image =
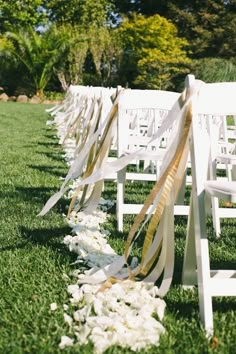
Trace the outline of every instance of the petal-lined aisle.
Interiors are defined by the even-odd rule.
[[[117,264],[119,268],[123,261],[123,257],[116,254],[109,244],[107,232],[100,227],[107,219],[107,213],[99,209],[91,214],[72,212],[68,220],[68,224],[72,229],[71,235],[67,235],[64,239],[64,243],[68,246],[69,250],[78,254],[78,269],[72,273],[76,281],[68,286],[68,292],[70,296],[70,304],[73,308],[73,314],[64,313],[64,318],[68,325],[68,333],[63,336],[59,345],[61,349],[78,343],[82,345],[92,341],[95,353],[102,353],[109,347],[115,345],[123,347],[128,347],[135,351],[153,345],[158,346],[161,334],[165,332],[164,326],[159,322],[163,319],[166,303],[157,297],[158,289],[153,283],[137,282],[126,280],[113,284],[108,281],[104,283],[104,274],[111,264]],[[68,145],[65,143],[65,159],[71,162],[74,146],[73,142],[68,139]],[[96,284],[84,284],[88,275],[91,282],[91,277],[96,271]],[[101,200],[100,209],[106,209],[112,206],[112,202]],[[73,194],[76,184],[76,180],[71,186],[69,197]],[[64,128],[60,124],[59,137],[61,141]],[[135,268],[137,262],[134,257],[130,268]],[[123,268],[120,273],[122,279],[122,272],[126,274],[128,269]],[[97,274],[102,269],[100,282]],[[73,337],[69,334],[73,332]]]

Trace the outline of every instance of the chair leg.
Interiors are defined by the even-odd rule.
[[[236,181],[236,165],[233,165],[232,168],[232,172],[231,170],[232,174],[232,180],[235,181]]]
[[[206,194],[205,201],[205,205],[206,215],[208,216],[212,216],[212,207],[211,196],[207,195]]]
[[[220,224],[219,207],[219,202],[218,198],[214,197],[211,198],[212,207],[212,211],[213,225],[216,235],[217,239],[218,238],[220,237],[221,229]]]
[[[212,298],[211,285],[210,264],[208,243],[206,225],[206,217],[204,185],[202,181],[196,179],[196,172],[206,175],[206,168],[201,170],[196,170],[196,165],[199,166],[203,163],[203,167],[208,165],[206,163],[202,162],[203,158],[201,154],[196,155],[194,152],[194,148],[192,148],[191,160],[198,162],[193,163],[192,172],[193,179],[192,182],[191,205],[189,226],[189,230],[193,230],[193,232],[195,243],[195,248],[197,276],[198,293],[200,314],[201,320],[207,335],[208,336],[212,335],[213,331],[213,317]],[[191,257],[191,251],[188,256]]]
[[[184,205],[184,200],[186,188],[187,171],[187,170],[186,168],[184,175],[182,184],[175,204],[178,205]]]
[[[213,335],[213,317],[212,296],[210,290],[210,277],[209,260],[208,239],[200,239],[197,248],[200,248],[201,257],[197,257],[197,261],[198,265],[197,267],[198,277],[198,293],[199,301],[200,317],[207,335],[209,337]]]
[[[231,165],[227,164],[226,164],[225,168],[226,166],[226,174],[228,181],[232,181],[233,169]]]
[[[205,329],[207,336],[211,336],[213,333],[213,315],[212,300],[211,287],[210,268],[209,251],[207,235],[206,231],[205,208],[204,202],[205,198],[203,192],[197,197],[195,196],[193,200],[194,219],[195,241],[196,257],[197,265],[197,279],[198,291],[200,314],[201,320]]]
[[[196,253],[194,235],[194,220],[192,202],[192,197],[191,199],[190,208],[190,212],[188,220],[187,231],[186,242],[184,256],[182,275],[182,282],[183,286],[192,286],[197,284],[196,269]]]
[[[123,231],[123,214],[124,196],[124,188],[126,172],[126,168],[124,168],[117,173],[117,199],[116,210],[118,227],[118,231],[124,232]]]

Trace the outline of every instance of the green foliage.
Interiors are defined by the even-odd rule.
[[[169,21],[158,15],[152,16],[147,18],[141,15],[134,15],[131,20],[126,19],[121,25],[120,30],[124,46],[124,54],[122,70],[126,73],[126,79],[132,86],[153,89],[167,89],[171,87],[173,78],[177,75],[187,73],[190,60],[187,55],[186,49],[188,44],[186,40],[178,37],[176,27]]]
[[[198,0],[194,1],[188,0],[175,0],[171,1],[161,0],[138,0],[134,1],[130,0],[114,0],[117,11],[123,14],[131,14],[135,12],[148,16],[158,14],[172,21],[177,27],[179,35],[187,39],[191,44],[192,58],[207,57],[225,57],[229,58],[235,56],[236,50],[236,0],[210,0],[206,1]]]
[[[46,13],[42,10],[43,0],[23,0],[19,1],[13,0],[0,0],[0,33],[6,31],[11,27],[16,27],[37,26],[45,23],[47,19]]]
[[[12,46],[13,39],[11,34],[11,40],[4,44],[5,52],[11,53],[15,60],[23,62],[34,82],[37,93],[41,95],[48,82],[48,78],[56,74],[60,77],[63,77],[68,84],[82,84],[85,71],[93,76],[95,75],[99,85],[103,81],[109,82],[111,75],[111,62],[114,62],[114,57],[108,59],[107,53],[113,54],[117,45],[112,45],[111,41],[111,37],[106,26],[111,24],[110,19],[112,12],[112,3],[108,0],[100,0],[95,2],[88,0],[73,0],[69,2],[62,0],[53,1],[37,0],[29,4],[29,0],[12,2],[7,3],[0,0],[0,13],[7,20],[4,28],[13,23],[18,25],[9,31],[14,32],[14,45]],[[88,53],[92,53],[92,57],[96,68],[96,74],[90,73],[90,68],[85,66]],[[44,22],[47,26],[41,28],[41,30],[50,27],[45,33],[39,34],[34,31],[32,26],[37,26]],[[47,22],[49,20],[57,24],[57,35],[55,26],[49,26]],[[59,61],[61,54],[61,48],[65,54],[63,60]],[[54,54],[50,59],[46,52],[50,52]],[[65,43],[67,42],[66,51],[64,51]],[[103,66],[103,74],[101,74],[101,66]],[[105,58],[108,63],[103,65]],[[29,41],[31,41],[31,47],[29,50]],[[25,52],[28,53],[28,58],[26,58]],[[32,11],[36,13],[32,17]],[[64,43],[60,40],[64,37]],[[21,41],[21,47],[17,44]],[[15,16],[16,21],[11,18]],[[19,16],[18,11],[22,11]],[[50,37],[54,37],[52,42]],[[35,51],[34,59],[32,56]],[[31,22],[27,20],[31,18]],[[25,51],[24,46],[27,47]]]
[[[192,54],[193,58],[208,57],[230,57],[235,56],[236,48],[236,20],[235,15],[236,5],[235,0],[230,1],[218,0],[210,0],[206,1],[196,0],[197,1],[185,0],[180,1],[176,0],[175,1],[167,2],[164,7],[162,2],[161,13],[175,23],[178,29],[180,35],[188,39],[191,44]]]
[[[81,19],[81,14],[82,10],[81,8],[82,4],[81,0],[43,0],[43,4],[48,13],[49,20],[60,25],[68,23],[69,24],[74,25],[79,23]]]
[[[116,29],[109,29],[106,27],[100,27],[92,26],[86,29],[82,26],[77,26],[63,25],[60,30],[65,34],[66,38],[67,48],[65,54],[66,60],[61,61],[59,66],[57,67],[57,71],[63,74],[68,84],[80,84],[103,85],[110,84],[113,80],[119,64],[119,59],[121,50],[121,46]]]
[[[44,90],[52,79],[55,81],[56,75],[59,79],[63,77],[67,84],[84,84],[90,75],[89,84],[106,85],[112,84],[116,78],[117,69],[121,52],[121,46],[118,34],[116,29],[109,29],[106,27],[99,27],[93,26],[87,29],[81,26],[74,26],[65,24],[61,26],[52,26],[46,31],[42,33],[37,33],[34,29],[30,28],[8,32],[0,38],[0,54],[5,60],[5,64],[9,65],[9,59],[14,60],[18,68],[20,62],[23,66],[25,71],[31,79],[38,95],[43,95]],[[0,70],[0,79],[5,83],[5,70],[2,66],[3,75]],[[23,80],[28,88],[29,82]]]
[[[111,15],[112,8],[112,2],[108,0],[99,0],[95,1],[91,0],[43,0],[44,6],[47,9],[50,21],[60,24],[79,25],[87,28],[91,26],[104,26],[108,21]]]
[[[120,63],[121,54],[122,46],[119,34],[116,29],[109,29],[106,27],[95,28],[97,27],[91,27],[88,32],[89,40],[89,49],[92,55],[96,70],[97,73],[100,79],[100,84],[107,86],[111,85],[115,81],[115,77],[119,67]]]
[[[58,67],[58,72],[62,73],[68,84],[83,84],[89,76],[91,83],[101,85],[107,82],[111,82],[111,74],[112,70],[111,66],[115,59],[119,50],[118,41],[114,43],[113,38],[112,29],[108,30],[109,24],[109,19],[111,15],[112,5],[109,0],[100,0],[95,2],[90,0],[86,0],[75,1],[74,5],[70,2],[61,0],[61,1],[50,0],[44,4],[53,16],[52,19],[61,24],[60,28],[67,36],[67,41],[68,45],[66,55],[67,60],[62,61],[60,69]]]
[[[206,82],[231,82],[229,81],[236,82],[236,63],[235,59],[210,58],[203,58],[205,59],[200,59],[193,61],[192,72],[195,74],[196,78],[200,79]]]
[[[159,0],[70,0],[0,0],[0,34],[10,31],[21,36],[30,36],[32,43],[32,47],[37,47],[35,58],[29,61],[25,60],[25,50],[21,51],[8,48],[8,52],[12,54],[12,59],[4,59],[1,53],[4,39],[0,38],[0,84],[9,87],[9,91],[20,90],[24,89],[28,92],[32,92],[32,79],[38,93],[42,92],[47,85],[48,77],[54,82],[48,89],[59,89],[59,83],[101,85],[118,85],[154,89],[173,89],[178,90],[179,83],[192,67],[195,71],[195,65],[191,66],[190,60],[213,58],[217,60],[221,58],[230,60],[235,57],[236,49],[236,0],[213,0],[205,1],[175,0],[171,1]],[[4,42],[5,50],[10,42]],[[45,52],[53,52],[51,56]],[[59,60],[63,51],[63,59]],[[123,21],[123,15],[128,18]]]
[[[66,47],[65,36],[55,27],[51,27],[45,32],[41,34],[37,33],[30,27],[17,31],[12,30],[6,33],[2,47],[1,53],[15,58],[17,61],[22,62],[29,74],[34,84],[37,96],[42,96],[45,88],[52,76],[54,68],[62,57]]]
[[[44,96],[46,99],[53,100],[58,100],[62,101],[65,97],[65,93],[63,92],[64,93],[52,91],[44,91]]]
[[[83,84],[83,75],[84,63],[87,55],[88,49],[88,36],[85,30],[80,26],[74,26],[67,24],[60,26],[60,31],[63,35],[65,39],[66,45],[66,49],[62,60],[58,64],[56,71],[63,74],[67,83],[70,84]]]
[[[109,22],[111,15],[113,9],[112,2],[108,0],[96,0],[98,1],[90,0],[83,0],[82,3],[82,8],[81,25],[85,28],[97,27],[100,28],[110,24],[109,23]]]
[[[157,0],[159,1],[153,0],[134,0],[136,1],[130,0],[114,0],[115,7],[118,13],[120,13],[127,16],[127,15],[131,15],[133,13],[139,13],[141,14],[151,16],[149,15],[161,14],[161,9],[163,5],[164,7],[167,1],[165,0]]]

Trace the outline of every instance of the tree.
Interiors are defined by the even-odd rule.
[[[120,28],[121,35],[124,43],[124,49],[123,64],[121,68],[124,74],[123,81],[127,80],[131,86],[136,87],[155,89],[167,89],[173,87],[173,79],[180,74],[185,75],[188,71],[190,60],[187,55],[186,49],[188,44],[186,40],[178,37],[176,27],[169,21],[158,15],[151,16],[147,18],[141,15],[134,15],[130,20],[126,19],[123,23]]]
[[[234,57],[236,52],[236,0],[174,0],[170,1],[162,0],[114,0],[116,11],[131,16],[133,12],[139,13],[145,15],[152,16],[150,15],[158,14],[172,21],[176,26],[178,30],[178,34],[182,37],[186,38],[191,44],[192,58],[215,57],[223,57],[227,58]]]
[[[236,82],[236,62],[235,58],[230,60],[221,58],[204,58],[202,59],[194,60],[192,64],[192,73],[195,74],[196,78],[200,79],[206,82]]]
[[[230,57],[235,56],[236,48],[236,21],[235,17],[236,7],[236,0],[226,0],[198,0],[194,1],[186,0],[177,0],[167,3],[164,14],[167,18],[171,18],[178,28],[180,35],[184,36],[191,42],[193,58],[216,57]]]
[[[16,59],[16,61],[21,62],[28,72],[34,84],[36,93],[39,96],[43,96],[44,90],[53,75],[53,70],[61,59],[66,47],[65,36],[54,27],[52,27],[42,34],[36,32],[33,28],[29,27],[28,30],[24,29],[17,31],[10,31],[5,34],[1,41],[2,45],[1,49],[1,53],[7,55]]]
[[[36,27],[43,24],[47,21],[47,16],[42,6],[43,4],[43,0],[22,0],[18,1],[14,0],[0,0],[0,33],[6,32],[10,27],[20,27],[18,28],[29,26]]]
[[[75,25],[80,23],[82,10],[81,8],[82,2],[81,0],[69,0],[71,1],[65,0],[42,0],[43,2],[43,7],[45,8],[49,18],[50,22],[60,24],[58,25],[66,24]]]
[[[122,45],[121,40],[118,29],[114,29],[109,31],[109,36],[106,37],[105,47],[103,53],[101,67],[100,72],[101,70],[102,84],[104,86],[114,86],[120,85],[119,69],[121,64],[122,52]]]
[[[194,58],[211,57],[224,56],[228,57],[232,55],[226,49],[225,44],[229,43],[228,36],[230,32],[235,39],[236,33],[236,22],[231,20],[235,19],[235,15],[232,11],[232,7],[229,7],[229,3],[233,3],[231,1],[217,0],[199,0],[193,1],[187,0],[183,1],[174,1],[169,3],[166,15],[169,18],[171,18],[178,28],[180,35],[184,36],[191,42],[192,50],[192,54]],[[234,45],[234,54],[236,49]]]
[[[133,0],[114,0],[114,3],[117,13],[128,16],[132,16],[133,13],[137,13],[150,16],[157,14],[160,12],[160,3],[164,2],[164,4],[169,1],[163,0]]]
[[[67,86],[71,84],[77,84],[104,85],[111,84],[116,78],[117,67],[119,64],[119,60],[121,53],[121,48],[120,39],[116,29],[109,29],[106,27],[100,27],[92,26],[86,30],[81,26],[76,26],[64,25],[60,27],[60,32],[63,32],[66,39],[67,46],[64,55],[63,60],[57,64],[54,71],[56,72],[59,78],[65,79]]]
[[[77,25],[88,28],[91,25],[102,26],[110,21],[110,16],[112,17],[112,0],[96,0],[98,1],[90,0],[43,0],[44,7],[47,11],[50,21],[55,22],[61,25],[64,24]]]
[[[111,26],[113,17],[112,12],[113,8],[111,0],[96,0],[98,1],[90,0],[83,0],[82,3],[82,8],[81,25],[85,28],[97,27],[98,28],[107,27],[109,28]]]
[[[67,24],[60,27],[60,31],[64,33],[65,39],[67,45],[63,60],[62,60],[57,67],[57,73],[63,75],[68,85],[72,84],[74,85],[79,84],[83,84],[83,79],[84,65],[87,55],[89,46],[88,41],[88,35],[84,29],[80,26],[72,26]]]
[[[91,27],[88,31],[89,49],[91,53],[100,85],[111,85],[116,78],[116,73],[118,69],[120,61],[122,44],[121,44],[119,35],[117,29],[109,29],[106,27]]]
[[[67,40],[68,45],[66,55],[66,59],[62,64],[58,72],[59,76],[64,76],[68,84],[96,83],[101,85],[106,82],[111,82],[111,76],[114,72],[115,62],[117,62],[118,42],[115,45],[113,41],[112,14],[112,2],[109,0],[99,0],[95,2],[92,0],[73,0],[69,2],[64,0],[46,0],[44,5],[49,15],[50,20],[55,22],[69,34]],[[108,59],[108,52],[113,56]]]

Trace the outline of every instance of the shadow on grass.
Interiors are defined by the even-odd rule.
[[[4,251],[8,250],[19,249],[26,247],[30,243],[41,245],[48,245],[57,247],[62,245],[62,241],[65,236],[71,233],[71,229],[69,226],[55,227],[51,227],[31,228],[23,226],[19,226],[18,230],[19,232],[19,236],[22,238],[22,242],[19,242],[12,245],[3,246],[2,248],[0,245],[0,251]]]
[[[63,243],[63,238],[67,235],[71,233],[71,229],[69,226],[53,227],[33,227],[19,226],[18,229],[19,241],[14,241],[14,243],[5,245],[6,246],[0,246],[0,254],[6,252],[14,252],[17,250],[27,250],[27,252],[33,252],[38,250],[38,247],[44,247],[51,251],[54,255],[55,259],[62,265],[66,263],[71,263],[75,262],[77,258],[77,254],[69,251],[68,247]]]
[[[21,198],[25,201],[32,201],[39,203],[43,208],[43,206],[50,197],[55,193],[59,191],[59,185],[57,188],[41,187],[28,187],[18,186],[17,188],[16,186],[16,191]],[[54,207],[59,213],[65,213],[69,203],[67,199],[61,198]]]
[[[56,134],[56,130],[54,130],[51,128],[46,128],[42,130],[46,131],[45,132],[43,135],[47,140],[51,140],[54,144],[55,142],[55,137],[57,133]]]
[[[126,240],[128,235],[127,232],[123,231],[124,232],[118,231],[117,226],[117,219],[115,214],[115,210],[116,206],[113,206],[109,211],[107,222],[106,222],[101,226],[105,229],[109,229],[110,233],[110,234],[109,238],[111,239]]]
[[[65,166],[65,162],[63,154],[63,151],[60,149],[53,149],[56,150],[55,152],[37,151],[40,155],[43,154],[46,156],[51,160],[61,163],[65,170],[69,169]]]
[[[38,187],[28,187],[16,185],[15,190],[11,191],[9,191],[9,185],[7,184],[2,184],[0,192],[0,197],[2,201],[5,197],[6,198],[10,201],[12,199],[19,198],[25,201],[32,201],[42,203],[46,202],[50,196],[59,190],[59,186],[57,187],[42,187],[44,186]]]
[[[64,174],[64,170],[63,166],[60,170],[60,168],[56,168],[52,166],[42,165],[37,165],[29,164],[26,166],[32,169],[37,170],[41,172],[48,173],[52,175],[54,175],[60,177]]]
[[[40,142],[42,141],[37,142],[37,145],[48,147],[52,147],[56,148],[54,147],[61,149],[61,148],[59,144],[55,142],[55,138],[54,138],[52,139],[50,140],[52,141],[44,142]]]
[[[1,246],[0,247],[0,252],[11,251],[18,249],[25,249],[23,248],[27,247],[28,243],[28,241],[24,240],[26,241],[19,242],[13,245]]]
[[[64,152],[62,150],[58,150],[54,149],[54,152],[50,152],[42,151],[38,150],[37,152],[39,155],[43,155],[42,154],[46,156],[50,159],[51,162],[55,162],[60,164],[62,169],[63,167],[64,169],[64,174],[67,174],[69,167],[70,166],[65,165],[65,163]]]
[[[52,243],[56,240],[62,239],[62,237],[63,237],[71,232],[71,228],[68,226],[59,227],[47,228],[45,227],[32,229],[22,226],[20,229],[22,237],[34,243],[41,244],[48,244]]]
[[[195,317],[198,322],[199,320],[200,312],[199,308],[197,288],[194,288],[194,290],[184,290],[188,292],[184,297],[179,296],[175,298],[168,296],[164,299],[167,304],[167,308],[170,313],[174,313],[177,319],[187,319],[191,320]],[[236,308],[236,298],[213,298],[213,312],[217,312],[220,314],[224,314],[230,312],[234,312],[235,314]],[[193,292],[193,294],[189,296],[189,292]]]
[[[174,302],[168,299],[165,301],[167,302],[167,306],[168,312],[169,312],[173,314],[174,312],[176,319],[182,319],[186,320],[187,319],[192,320],[194,317],[197,321],[199,320],[199,316],[198,311],[199,313],[199,308],[198,303],[193,301],[191,302],[183,301],[185,302],[178,301]]]
[[[65,257],[72,262],[76,260],[77,256],[76,254],[69,251],[67,246],[63,242],[63,238],[67,235],[71,233],[71,229],[69,226],[57,227],[48,228],[46,227],[32,229],[22,226],[20,229],[20,233],[23,239],[25,239],[25,244],[23,241],[21,246],[30,244],[33,245],[39,245],[48,247],[56,253],[63,257]]]

